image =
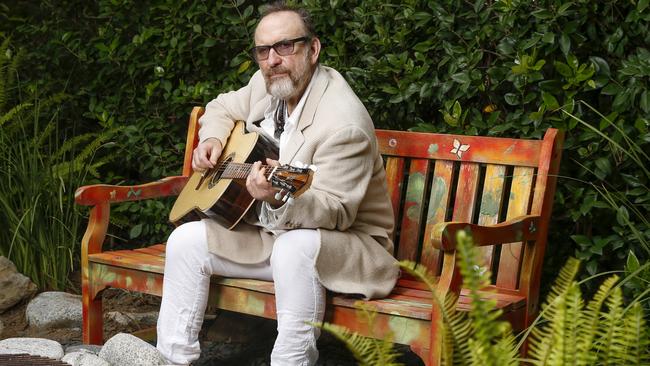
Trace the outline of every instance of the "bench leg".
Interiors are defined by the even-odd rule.
[[[103,324],[102,301],[102,297],[101,293],[99,294],[93,299],[90,294],[87,286],[82,286],[82,340],[84,344],[94,344],[99,345],[103,344]]]

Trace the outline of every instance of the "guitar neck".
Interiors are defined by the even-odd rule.
[[[221,178],[232,179],[246,179],[249,174],[250,174],[253,164],[247,163],[238,163],[228,162],[217,168],[222,171]],[[268,178],[269,175],[273,173],[275,167],[266,165],[261,165],[264,170],[264,175]]]

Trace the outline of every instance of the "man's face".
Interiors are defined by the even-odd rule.
[[[275,97],[286,100],[300,97],[309,82],[317,60],[319,49],[313,49],[314,40],[294,43],[294,53],[283,57],[278,55],[274,49],[270,49],[268,58],[258,62],[266,83],[267,92]],[[297,13],[287,11],[274,13],[263,18],[256,29],[255,38],[255,46],[272,45],[279,41],[295,39],[306,35],[303,23]]]

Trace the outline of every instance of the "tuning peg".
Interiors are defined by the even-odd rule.
[[[317,170],[317,167],[314,165],[312,164],[307,167],[314,172],[318,171]]]
[[[292,195],[287,195],[289,196],[287,200],[287,204],[292,205],[294,201],[294,199]]]
[[[283,193],[282,195],[283,190],[278,191],[275,195],[274,198],[279,201],[282,200],[283,200]]]

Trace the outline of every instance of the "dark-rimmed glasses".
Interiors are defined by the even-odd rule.
[[[277,42],[272,45],[265,45],[253,47],[250,51],[252,57],[257,61],[263,61],[269,58],[270,50],[272,47],[278,55],[283,56],[287,56],[293,54],[295,50],[295,43],[308,41],[311,38],[304,36],[293,39],[287,40],[282,40]]]

